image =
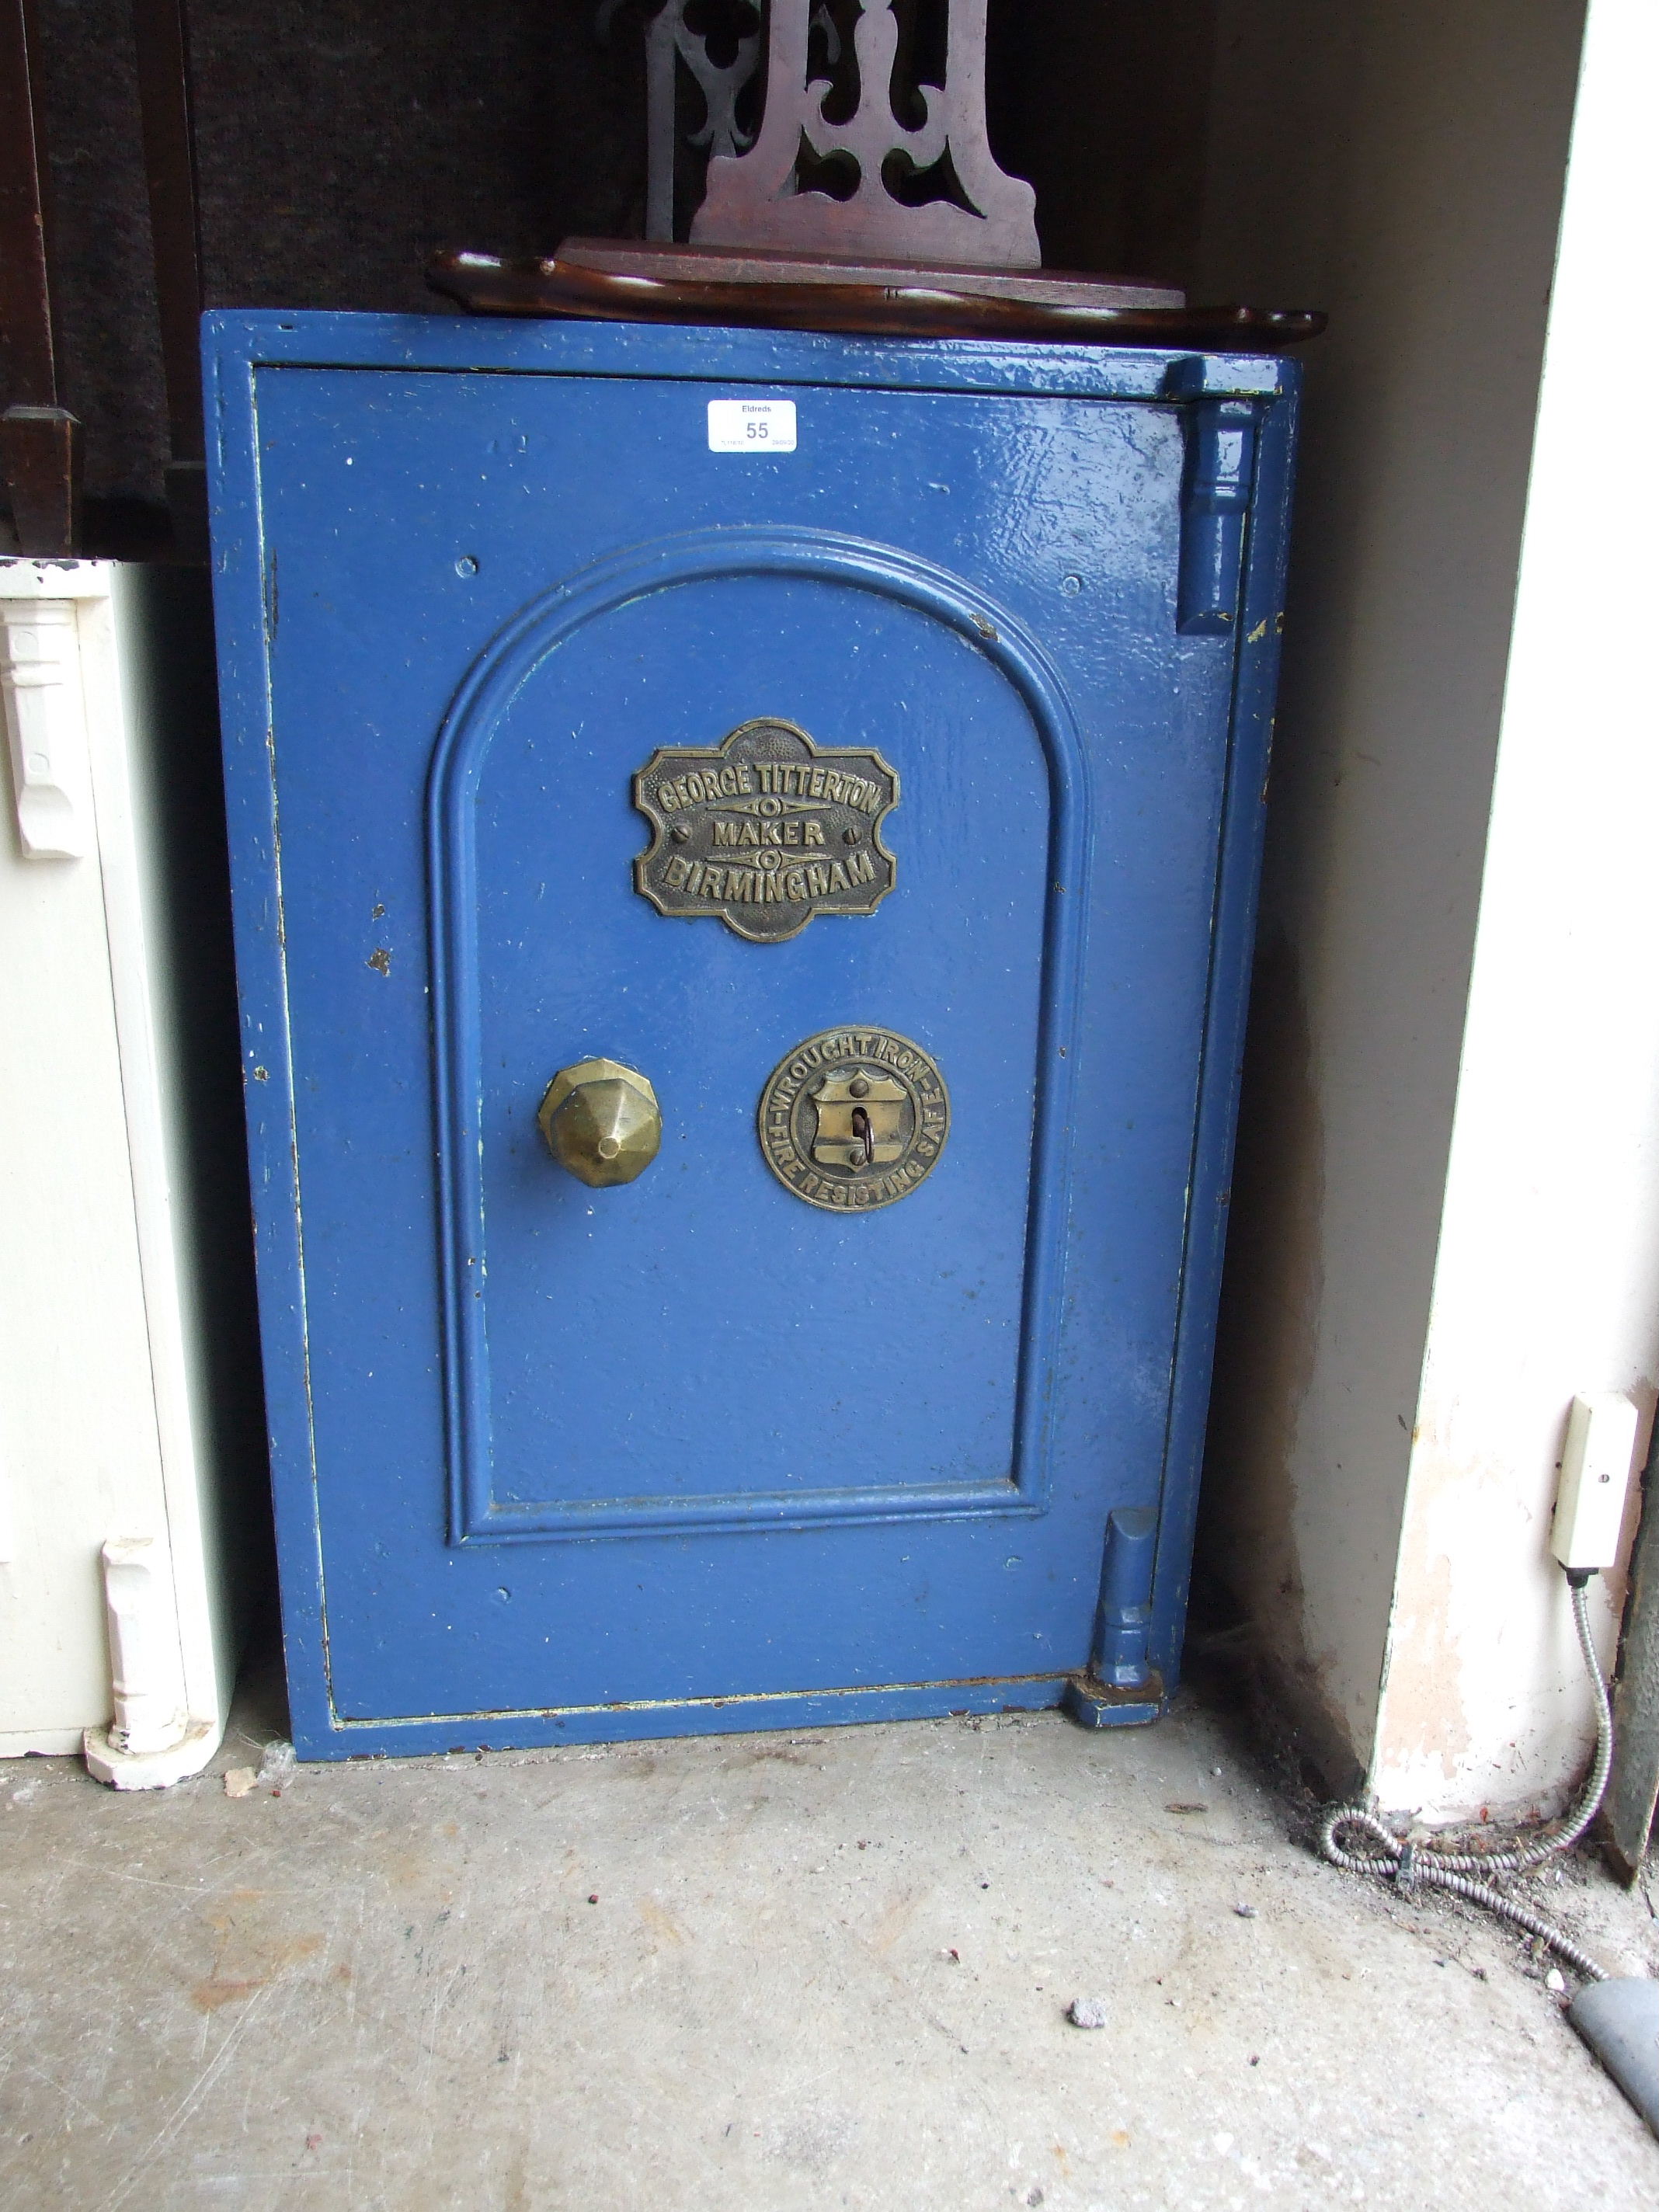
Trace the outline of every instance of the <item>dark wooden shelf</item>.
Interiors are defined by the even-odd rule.
[[[1064,272],[996,270],[802,257],[769,252],[573,238],[550,257],[513,259],[462,250],[439,253],[428,265],[428,283],[474,313],[760,326],[890,336],[999,337],[1073,343],[1273,351],[1317,336],[1326,317],[1310,311],[1265,311],[1238,306],[1188,307],[1181,292],[1116,278]]]

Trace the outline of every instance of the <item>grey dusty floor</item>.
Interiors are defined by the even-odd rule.
[[[252,1718],[208,1777],[158,1797],[115,1797],[64,1759],[0,1767],[0,2203],[8,2208],[603,2208],[770,2212],[831,2206],[965,2212],[1133,2207],[1650,2208],[1659,2202],[1659,2148],[1575,2041],[1534,1965],[1503,1935],[1474,1918],[1373,1893],[1312,1862],[1219,1724],[1190,1705],[1156,1730],[1091,1736],[1048,1716],[306,1770],[234,1800],[220,1776],[251,1758]],[[1573,1869],[1551,1900],[1620,1969],[1659,1972],[1659,1923],[1594,1869]],[[1110,2024],[1085,2033],[1064,2019],[1073,1996],[1103,1998]]]

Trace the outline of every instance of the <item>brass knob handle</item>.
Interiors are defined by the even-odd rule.
[[[661,1116],[653,1086],[644,1076],[613,1060],[597,1057],[577,1063],[554,1076],[536,1116],[548,1146],[560,1164],[585,1184],[593,1188],[617,1187],[634,1181],[655,1158],[661,1140]]]

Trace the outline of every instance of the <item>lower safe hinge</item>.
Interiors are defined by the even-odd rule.
[[[1161,1717],[1166,1699],[1163,1678],[1156,1670],[1148,1670],[1141,1685],[1132,1688],[1105,1682],[1091,1671],[1070,1677],[1061,1694],[1061,1710],[1082,1726],[1098,1729],[1150,1724]]]
[[[1109,1516],[1102,1580],[1091,1657],[1088,1670],[1071,1679],[1062,1697],[1063,1708],[1083,1724],[1096,1727],[1139,1724],[1158,1717],[1164,1696],[1162,1677],[1148,1663],[1147,1650],[1152,1623],[1152,1596],[1158,1534],[1158,1514],[1151,1508],[1118,1508]]]

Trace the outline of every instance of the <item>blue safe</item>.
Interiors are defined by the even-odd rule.
[[[1273,357],[611,325],[223,312],[204,329],[216,599],[263,1336],[294,1735],[308,1759],[1066,1705],[1096,1725],[1154,1718],[1177,1668],[1212,1349],[1279,627],[1297,373]]]

